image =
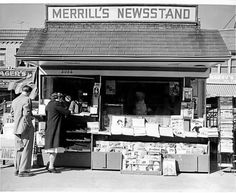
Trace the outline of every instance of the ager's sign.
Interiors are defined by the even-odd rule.
[[[132,22],[130,21],[137,22],[197,22],[197,6],[165,6],[161,5],[157,6],[133,6],[129,5],[123,6],[110,6],[106,5],[102,6],[55,6],[47,5],[47,20],[53,22],[108,22],[112,21],[119,22]]]
[[[32,76],[33,72],[32,70],[20,69],[0,69],[0,78],[22,78],[28,76]]]

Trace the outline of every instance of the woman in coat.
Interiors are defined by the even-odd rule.
[[[63,139],[62,141],[63,135],[62,137],[63,132],[63,128],[65,121],[65,117],[70,114],[70,111],[65,108],[62,103],[62,99],[63,95],[60,93],[53,93],[51,96],[51,100],[46,107],[45,112],[46,110],[46,121],[45,142],[45,152],[50,153],[49,160],[49,165],[47,165],[47,168],[50,173],[58,173],[56,169],[55,171],[54,164],[57,153],[62,153],[64,149],[65,148],[61,148],[63,145]]]

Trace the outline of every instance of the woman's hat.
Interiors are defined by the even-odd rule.
[[[52,93],[51,95],[51,99],[55,99],[53,100],[58,99],[58,93]]]

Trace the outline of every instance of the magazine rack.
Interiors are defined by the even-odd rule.
[[[218,169],[224,171],[229,171],[233,169],[234,157],[234,150],[233,146],[234,142],[233,130],[233,104],[232,97],[219,97],[218,100],[218,122],[219,140],[217,158],[218,165]]]

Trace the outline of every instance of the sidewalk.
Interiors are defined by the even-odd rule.
[[[142,175],[138,175],[122,174],[118,171],[102,171],[85,169],[71,168],[58,168],[62,171],[60,174],[53,174],[49,173],[43,168],[38,168],[32,169],[36,176],[28,177],[20,177],[14,176],[14,166],[1,166],[0,173],[0,191],[66,191],[89,192],[204,192],[236,192],[236,174],[223,172],[219,171],[211,174],[203,173],[182,173],[177,176],[164,176]]]

